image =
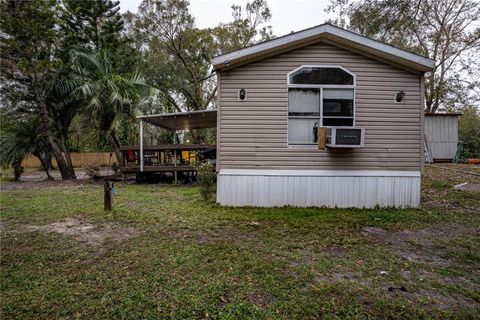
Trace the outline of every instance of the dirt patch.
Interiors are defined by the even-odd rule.
[[[464,183],[454,186],[454,189],[459,190],[470,192],[480,192],[480,183]]]
[[[274,297],[270,295],[258,292],[256,292],[248,295],[248,300],[252,303],[256,305],[261,307],[265,307],[271,304],[275,301]]]
[[[426,164],[425,167],[426,174],[423,176],[427,179],[433,181],[441,181],[445,183],[449,184],[453,186],[464,182],[471,183],[478,183],[480,179],[478,175],[480,172],[480,165],[454,164],[440,164],[430,165]],[[473,173],[475,174],[469,174],[468,172]]]
[[[292,254],[287,255],[288,260],[289,258],[290,264],[291,266],[295,267],[308,265],[312,265],[315,260],[314,255],[314,251],[309,248],[304,248],[296,250],[295,250],[290,253]]]
[[[415,303],[424,305],[427,309],[453,310],[464,310],[473,308],[479,304],[476,301],[460,293],[445,293],[430,287],[426,288],[419,288],[412,284],[416,282],[412,278],[410,272],[406,271],[402,271],[402,276],[405,274],[406,281],[404,285],[397,285],[387,282],[379,285],[374,282],[372,278],[366,277],[359,272],[353,272],[343,271],[326,274],[320,274],[315,277],[316,282],[320,284],[335,285],[343,282],[347,282],[355,285],[361,288],[368,288],[372,291],[373,295],[386,295],[392,297],[402,297],[409,301],[414,301]],[[367,302],[370,300],[368,295],[363,294],[358,298]],[[441,276],[435,273],[431,273],[431,277],[441,278]],[[473,286],[472,282],[466,281],[464,285]],[[447,281],[454,281],[455,284],[458,284],[457,279],[452,278]]]
[[[433,308],[447,311],[448,310],[463,310],[473,308],[477,304],[474,300],[467,297],[461,294],[446,294],[433,289],[420,289],[414,292],[410,292],[408,288],[405,288],[405,290],[399,290],[399,288],[393,288],[391,286],[389,291],[391,296],[401,296],[408,300],[412,300],[424,305],[431,310]]]
[[[6,233],[8,229],[6,224],[4,222],[0,222],[0,235],[2,235]]]
[[[40,181],[26,181],[6,182],[2,182],[0,189],[2,192],[6,191],[10,191],[31,189],[35,189],[56,188],[60,189],[63,188],[71,188],[81,186],[85,184],[94,183],[89,180],[82,180],[69,181],[47,180],[42,180]]]
[[[450,265],[450,261],[442,258],[444,251],[435,243],[438,241],[444,241],[471,231],[469,228],[459,224],[447,224],[445,225],[438,225],[427,229],[419,230],[406,230],[395,232],[390,232],[383,229],[372,227],[367,227],[363,229],[363,234],[368,240],[381,242],[385,243],[394,250],[394,252],[403,258],[411,262],[421,263],[446,267]]]
[[[53,170],[49,172],[55,180],[48,180],[44,171],[35,169],[27,169],[22,175],[19,181],[7,181],[9,182],[2,181],[0,185],[0,191],[20,190],[27,189],[60,188],[65,188],[81,186],[81,185],[86,184],[95,183],[86,174],[85,170],[82,168],[75,168],[75,172],[78,180],[68,181],[62,181],[60,173],[58,170]],[[105,176],[113,173],[112,169],[102,167],[100,170],[100,175]]]
[[[479,199],[475,200],[475,192],[478,191],[477,186],[480,181],[480,176],[467,173],[480,174],[480,166],[476,165],[454,164],[435,164],[435,165],[425,165],[425,173],[422,177],[422,208],[429,210],[453,210],[457,212],[477,214],[478,210]],[[464,196],[468,197],[469,201],[455,201],[454,198],[461,198]],[[454,187],[459,185],[469,186],[464,189]],[[464,191],[475,191],[472,193],[468,192],[468,194]],[[460,193],[466,193],[463,195]]]
[[[413,275],[411,271],[405,270],[401,270],[401,277],[408,282],[413,281],[418,281],[422,282],[426,281],[439,283],[443,285],[446,285],[454,287],[456,286],[473,290],[476,290],[476,284],[462,276],[448,275],[444,275],[424,269],[418,268]]]
[[[46,233],[56,233],[72,237],[78,242],[94,246],[102,245],[107,240],[118,242],[137,236],[140,232],[136,229],[131,227],[126,227],[113,223],[102,223],[96,225],[84,219],[78,218],[68,218],[67,220],[52,223],[47,225],[25,225],[22,227],[24,231],[38,231]]]

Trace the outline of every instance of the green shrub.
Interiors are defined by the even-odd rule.
[[[459,119],[459,140],[466,144],[465,157],[480,157],[480,112],[476,107],[472,106],[468,106],[461,109],[462,115]]]
[[[212,197],[215,193],[216,189],[216,176],[215,167],[213,164],[206,162],[203,162],[195,164],[195,168],[197,171],[197,182],[200,187],[200,192],[205,201],[211,201]]]

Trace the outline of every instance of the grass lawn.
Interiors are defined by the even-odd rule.
[[[313,319],[320,318],[331,319],[480,318],[480,193],[452,190],[453,185],[467,181],[480,183],[478,177],[429,166],[423,181],[423,208],[418,210],[380,209],[369,210],[310,208],[226,208],[202,202],[197,188],[148,185],[132,185],[116,184],[118,193],[114,197],[114,213],[103,213],[103,186],[83,181],[74,183],[54,182],[20,183],[2,182],[1,199],[1,319],[38,319]],[[464,170],[480,170],[465,166]]]

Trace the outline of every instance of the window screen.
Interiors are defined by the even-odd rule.
[[[290,88],[288,97],[289,103],[288,141],[292,144],[312,144],[316,142],[317,137],[316,130],[318,131],[320,115],[320,88]]]
[[[289,118],[288,123],[288,140],[290,144],[314,144],[318,142],[318,136],[317,132],[319,125],[320,120],[318,119],[293,118]]]
[[[289,89],[289,116],[319,116],[320,112],[320,89]]]

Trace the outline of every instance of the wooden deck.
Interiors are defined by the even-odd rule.
[[[143,157],[144,163],[142,172],[140,165],[140,148],[138,145],[124,146],[120,147],[124,155],[126,166],[120,168],[122,174],[139,174],[172,173],[176,182],[178,174],[183,175],[194,176],[196,171],[192,164],[199,158],[204,159],[208,158],[215,159],[216,145],[202,145],[194,144],[188,145],[174,144],[143,146]]]

